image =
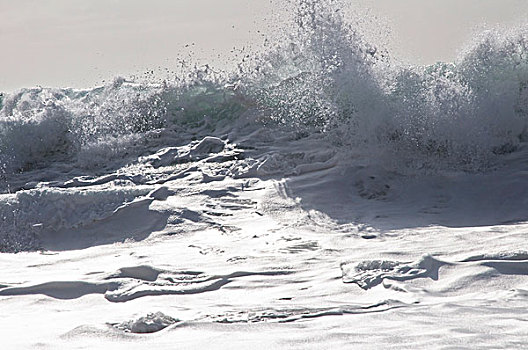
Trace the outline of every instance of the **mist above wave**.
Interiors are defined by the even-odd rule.
[[[275,45],[266,45],[266,51],[254,54],[244,60],[235,72],[216,72],[208,66],[191,69],[187,74],[159,83],[137,82],[119,78],[104,86],[86,90],[39,88],[23,89],[4,96],[0,113],[0,163],[5,174],[37,168],[59,161],[86,168],[99,168],[114,159],[145,154],[147,147],[164,133],[188,141],[198,134],[211,135],[229,134],[232,138],[259,128],[277,128],[290,131],[297,138],[317,132],[345,152],[353,150],[386,157],[411,167],[478,169],[486,168],[500,154],[512,152],[528,138],[528,33],[526,29],[482,33],[455,63],[439,63],[425,67],[404,66],[394,61],[385,49],[367,42],[359,30],[343,19],[338,2],[305,0],[297,3],[294,29]]]

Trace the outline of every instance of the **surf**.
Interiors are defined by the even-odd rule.
[[[436,63],[426,67],[402,65],[395,61],[385,49],[366,42],[360,32],[344,20],[340,13],[315,2],[303,1],[297,10],[296,29],[268,51],[257,53],[240,65],[237,72],[215,72],[208,66],[197,68],[171,82],[138,82],[119,77],[104,86],[83,90],[52,88],[26,88],[4,96],[0,113],[0,148],[4,173],[23,171],[62,160],[85,167],[96,167],[128,153],[142,154],[138,143],[148,143],[153,132],[171,132],[180,135],[202,132],[214,135],[221,125],[236,124],[246,117],[259,127],[288,129],[297,134],[324,133],[331,142],[353,148],[368,148],[395,153],[410,163],[418,157],[423,166],[444,166],[471,169],[486,168],[498,155],[515,151],[527,138],[528,94],[527,29],[481,33],[455,63]],[[86,152],[102,158],[91,164],[83,159]]]

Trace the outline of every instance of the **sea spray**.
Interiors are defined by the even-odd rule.
[[[214,164],[202,174],[203,181],[219,181],[228,177],[285,177],[342,166],[344,177],[356,179],[353,183],[362,198],[375,200],[388,195],[390,185],[380,180],[384,174],[455,171],[488,172],[502,159],[521,148],[528,139],[528,31],[524,29],[484,32],[452,63],[441,62],[426,67],[401,65],[382,47],[369,43],[355,26],[344,19],[337,1],[320,2],[304,0],[299,2],[293,29],[263,51],[246,56],[234,72],[217,71],[208,66],[197,66],[169,81],[140,81],[119,77],[103,86],[82,90],[59,88],[26,88],[3,96],[0,115],[0,252],[39,249],[39,235],[64,229],[68,230],[105,219],[108,213],[151,190],[148,186],[187,176],[187,166],[192,167]],[[211,136],[219,143],[229,145],[228,150],[193,158],[171,157]],[[90,191],[67,192],[60,189],[79,185],[96,187]],[[160,164],[147,161],[151,155],[165,156]]]
[[[265,51],[244,59],[235,72],[216,72],[208,67],[196,67],[185,76],[170,82],[144,83],[118,78],[104,86],[88,90],[41,88],[23,89],[5,96],[0,114],[0,143],[1,159],[7,173],[45,167],[57,161],[87,168],[104,166],[106,153],[112,159],[142,156],[153,130],[172,131],[179,135],[214,135],[245,118],[256,127],[289,129],[299,137],[316,133],[326,134],[328,141],[344,147],[341,152],[362,150],[367,154],[384,154],[401,159],[406,166],[483,170],[501,154],[514,151],[526,137],[528,102],[527,34],[524,29],[507,32],[485,32],[455,63],[439,63],[425,67],[401,66],[392,60],[386,49],[367,42],[359,30],[342,18],[340,2],[303,0],[298,3],[294,29]],[[93,152],[100,155],[97,162],[78,161]]]

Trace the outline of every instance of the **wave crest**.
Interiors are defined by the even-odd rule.
[[[235,127],[240,134],[258,127],[288,129],[300,136],[319,132],[345,151],[352,149],[371,151],[396,157],[408,166],[452,167],[470,170],[486,168],[500,154],[512,152],[528,138],[528,31],[524,29],[506,32],[486,32],[454,63],[439,63],[425,67],[404,66],[395,62],[385,49],[368,43],[357,29],[345,21],[338,10],[338,2],[303,0],[297,6],[296,28],[274,46],[239,65],[239,71],[216,73],[207,66],[195,70],[173,83],[140,83],[118,78],[108,85],[88,90],[40,88],[24,89],[4,97],[0,114],[0,159],[6,173],[42,166],[59,159],[90,167],[100,166],[105,156],[118,158],[128,154],[141,155],[160,129],[174,137],[193,137],[196,133],[218,134]],[[100,154],[100,161],[90,162],[86,154]]]

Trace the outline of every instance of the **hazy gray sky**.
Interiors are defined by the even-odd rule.
[[[283,2],[276,0],[53,0],[0,0],[0,92],[33,85],[88,87],[118,75],[128,75],[152,69],[165,68],[171,69],[177,66],[177,58],[188,55],[191,51],[202,60],[229,60],[229,51],[234,47],[239,49],[248,45],[257,45],[262,42],[261,34],[269,29],[266,22],[281,10]],[[528,1],[522,0],[359,0],[348,2],[352,10],[361,14],[370,11],[391,29],[387,40],[393,54],[418,64],[430,63],[439,60],[452,60],[460,48],[476,30],[500,25],[509,26],[528,18]]]

